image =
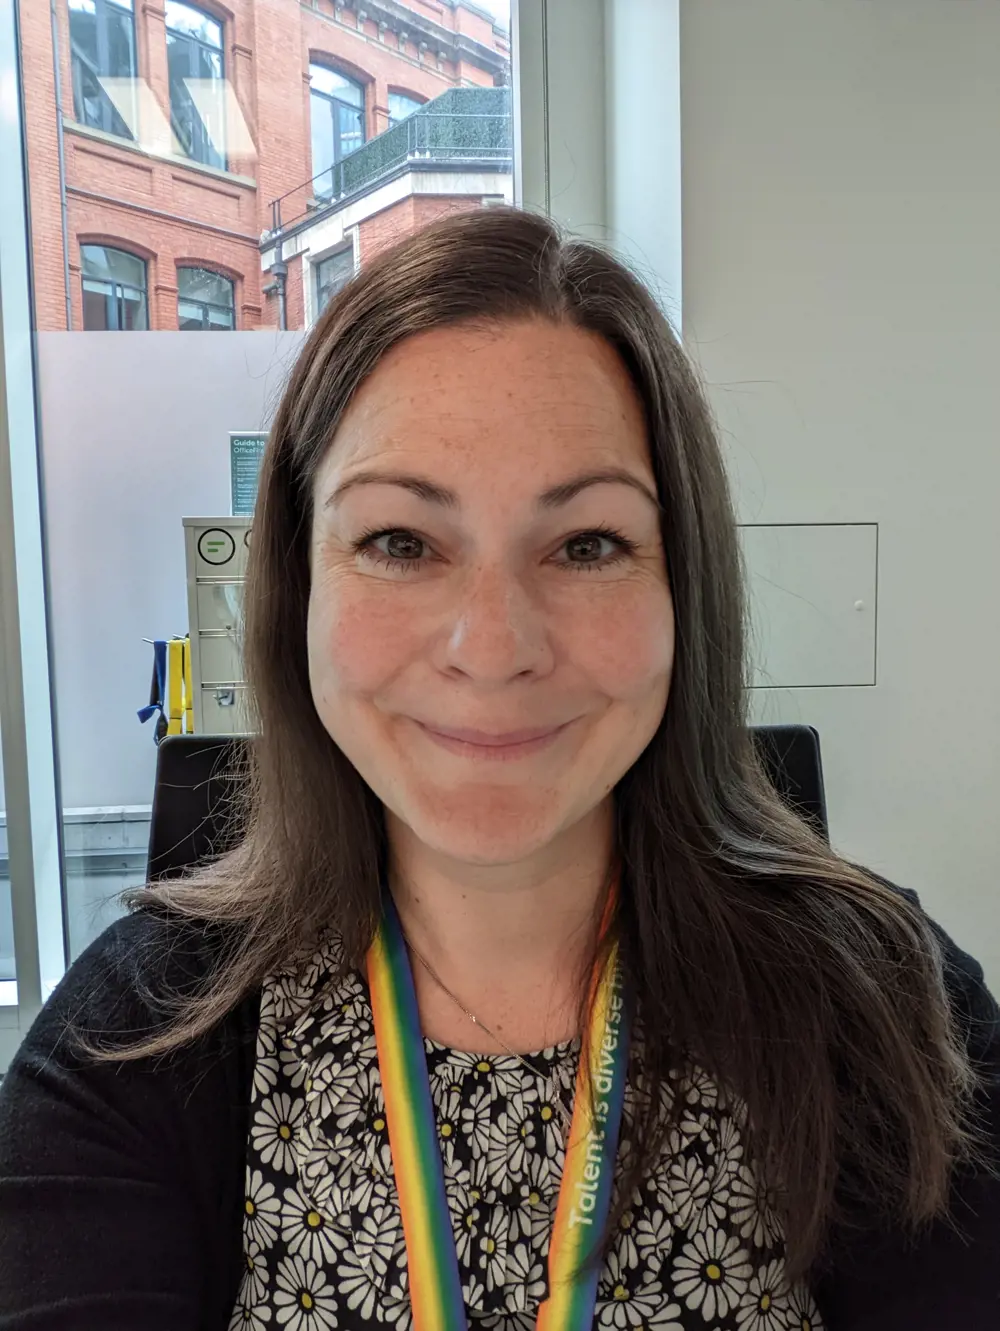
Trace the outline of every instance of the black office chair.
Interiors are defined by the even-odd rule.
[[[165,738],[159,746],[149,842],[148,875],[150,881],[172,878],[227,851],[240,836],[240,803],[252,740],[246,737],[182,735]],[[755,727],[751,733],[766,771],[784,800],[828,839],[827,819],[818,732],[805,724]]]

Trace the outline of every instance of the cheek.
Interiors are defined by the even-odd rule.
[[[673,608],[669,594],[663,586],[653,588],[621,589],[603,605],[595,604],[591,613],[577,616],[570,627],[572,656],[577,666],[582,669],[605,696],[638,706],[657,699],[665,703],[673,665],[675,637]]]
[[[362,587],[349,578],[332,577],[315,581],[310,596],[308,623],[308,645],[310,677],[315,698],[332,701],[335,695],[374,695],[387,685],[418,649],[419,643],[407,616],[400,615],[391,595],[373,595],[371,587]]]

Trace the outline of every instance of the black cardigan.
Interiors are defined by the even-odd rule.
[[[31,1029],[0,1088],[0,1331],[227,1331],[243,1268],[241,1245],[245,1150],[260,993],[250,996],[198,1045],[159,1061],[93,1064],[75,1052],[68,1026],[116,1038],[148,1032],[163,1020],[158,996],[196,986],[216,957],[221,935],[202,926],[180,925],[144,911],[113,924],[74,964]],[[939,1223],[914,1247],[895,1235],[858,1234],[830,1256],[814,1288],[829,1331],[992,1331],[1000,1327],[1000,1181],[981,1175],[960,1180],[955,1212],[959,1229]],[[945,939],[950,994],[975,1058],[990,1070],[987,1111],[995,1141],[1000,1142],[1000,1012],[985,988],[979,965]]]

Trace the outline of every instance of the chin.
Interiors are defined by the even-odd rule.
[[[482,867],[515,863],[530,858],[558,837],[566,825],[566,812],[542,791],[501,789],[491,791],[425,791],[407,808],[399,810],[400,815],[420,842],[436,853],[456,861]]]

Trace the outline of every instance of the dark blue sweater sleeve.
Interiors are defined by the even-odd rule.
[[[167,1060],[101,1063],[85,1056],[73,1033],[120,1043],[156,1029],[163,1018],[156,991],[182,991],[197,981],[207,963],[203,939],[196,931],[168,928],[163,920],[141,912],[114,925],[73,965],[30,1030],[0,1087],[0,1331],[189,1331],[226,1328],[238,1278],[239,1203],[242,1198],[242,1155],[246,1132],[246,1063],[250,1055],[236,1014],[210,1039]]]

